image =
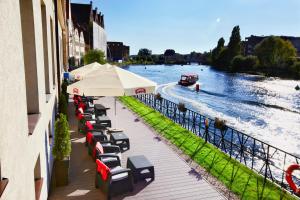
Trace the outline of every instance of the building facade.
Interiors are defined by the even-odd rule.
[[[125,61],[129,59],[130,51],[130,47],[125,45],[121,42],[107,42],[107,56],[108,60],[117,62],[118,61]]]
[[[51,153],[54,135],[54,125],[57,107],[59,89],[63,71],[67,69],[68,46],[66,42],[67,36],[67,29],[65,16],[65,9],[66,5],[64,0],[5,0],[0,2],[0,38],[0,54],[3,59],[0,59],[0,77],[1,83],[0,90],[1,94],[0,103],[2,106],[0,121],[1,132],[0,137],[0,185],[5,187],[0,187],[0,199],[10,200],[23,199],[29,200],[38,199],[47,199],[50,186],[50,181],[52,172],[53,158]]]
[[[71,12],[72,20],[73,24],[80,26],[84,36],[85,46],[85,50],[86,52],[91,49],[95,49],[102,50],[105,54],[106,57],[107,53],[107,38],[104,25],[104,15],[99,12],[98,12],[97,8],[93,9],[92,2],[89,4],[78,4],[72,3],[71,6]]]
[[[247,55],[252,55],[254,54],[254,50],[255,46],[269,36],[259,36],[251,35],[250,37],[246,37],[244,43],[243,41],[244,50],[244,54]],[[296,49],[297,51],[297,55],[300,56],[300,37],[282,36],[277,36],[285,40],[290,41]]]

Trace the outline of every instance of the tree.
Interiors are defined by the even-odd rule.
[[[71,145],[69,129],[69,125],[67,119],[65,115],[61,113],[59,118],[55,123],[55,131],[54,146],[52,151],[54,156],[57,160],[62,160],[66,157],[70,155],[71,151]]]
[[[245,57],[241,55],[239,55],[234,57],[231,63],[231,71],[235,72],[236,71],[247,70],[251,70],[255,68],[258,64],[258,60],[256,56],[247,56]]]
[[[241,54],[241,41],[240,30],[239,26],[235,26],[232,31],[231,35],[227,48],[228,49],[226,61],[226,66],[229,66],[231,62],[234,57]]]
[[[255,54],[258,58],[262,67],[267,68],[281,68],[281,69],[285,68],[288,64],[289,60],[297,55],[296,52],[297,52],[294,46],[289,41],[285,41],[279,37],[271,36],[266,38],[260,43],[255,47]]]
[[[164,52],[164,56],[174,56],[176,52],[174,52],[176,51],[172,49],[168,49]]]
[[[152,55],[152,51],[146,48],[143,48],[139,50],[138,55],[140,57],[146,58],[147,57]]]
[[[219,39],[217,47],[212,50],[212,56],[211,54],[212,64],[218,66],[219,64],[218,60],[221,52],[224,48],[225,41],[223,37]]]
[[[105,53],[103,51],[99,50],[89,50],[84,56],[84,63],[85,65],[95,62],[97,62],[101,64],[105,64],[106,62],[105,57]]]

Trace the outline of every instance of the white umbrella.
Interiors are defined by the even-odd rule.
[[[85,76],[93,71],[100,69],[102,66],[102,65],[96,62],[89,64],[81,67],[70,72],[70,73],[76,80],[80,80]]]
[[[107,64],[103,65],[96,70],[92,70],[91,72],[87,73],[83,76],[81,76],[81,80],[68,86],[67,91],[70,94],[90,96],[122,96],[126,95],[127,96],[141,94],[152,93],[155,91],[156,83],[149,80],[145,78],[120,68],[112,65]]]
[[[67,93],[71,94],[83,96],[128,96],[140,94],[153,93],[157,85],[156,83],[145,78],[128,71],[124,70],[120,68],[109,64],[104,64],[100,68],[81,75],[81,80],[72,84],[67,87]],[[116,100],[115,102],[115,116],[116,114]]]

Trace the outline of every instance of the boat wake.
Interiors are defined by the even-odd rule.
[[[257,123],[265,120],[257,118],[248,121],[242,120],[238,117],[234,117],[224,113],[219,112],[210,107],[206,104],[189,97],[180,95],[176,90],[185,90],[194,91],[194,87],[184,87],[177,85],[177,82],[171,82],[173,83],[164,84],[157,86],[157,92],[160,92],[163,97],[172,101],[176,103],[185,103],[186,107],[187,107],[201,114],[209,117],[213,119],[216,117],[226,120],[227,125],[240,131],[241,131],[270,143],[270,142],[274,145],[282,148],[291,153],[296,153],[299,147],[296,138],[300,139],[297,134],[297,129],[290,130],[288,135],[284,125],[280,123],[281,119],[274,119],[266,123],[262,123],[262,126]],[[257,102],[253,101],[239,100],[235,100],[235,101],[250,105],[264,106],[274,108],[276,113],[280,110],[286,111],[290,111],[290,114],[286,115],[286,117],[291,119],[296,117],[299,118],[299,112],[297,111],[286,109],[282,107],[275,105],[271,105]],[[204,93],[215,96],[232,98],[225,95],[220,94],[216,94],[208,91],[204,91]],[[271,133],[276,135],[275,139],[270,139],[270,135],[265,133]],[[283,144],[283,141],[287,141],[287,144]],[[203,90],[199,91],[203,93]]]

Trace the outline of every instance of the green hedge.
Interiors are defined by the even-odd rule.
[[[297,199],[285,191],[284,191],[274,184],[266,180],[263,196],[261,196],[264,181],[263,177],[233,159],[209,143],[205,143],[205,141],[186,129],[175,123],[161,114],[132,97],[120,97],[120,101],[134,112],[138,114],[146,123],[157,131],[161,135],[170,141],[201,166],[225,185],[242,199],[247,199],[251,200],[258,199]]]

